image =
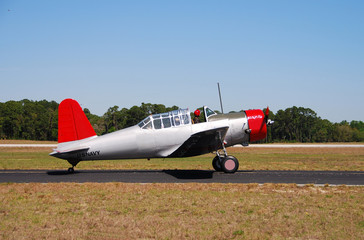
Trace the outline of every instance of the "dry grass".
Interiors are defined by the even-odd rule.
[[[1,139],[0,142],[0,144],[57,144],[57,141],[43,141],[27,140],[7,140]]]
[[[325,187],[267,184],[262,185],[252,184],[164,184],[92,183],[78,184],[74,183],[48,184],[33,183],[29,184],[0,184],[0,238],[5,239],[169,239],[364,239],[364,187]]]
[[[31,183],[29,184],[0,184],[0,239],[183,239],[363,239],[364,233],[364,187],[324,187],[269,184],[167,184],[91,183],[80,184],[74,183]],[[229,148],[229,153],[239,158],[241,170],[247,169],[304,170],[364,170],[364,148],[297,148],[287,149]],[[192,158],[174,159],[130,160],[83,162],[78,165],[77,169],[212,169],[211,165],[212,153]],[[48,156],[52,149],[42,148],[0,148],[0,169],[51,169],[68,168],[69,164],[65,161]]]

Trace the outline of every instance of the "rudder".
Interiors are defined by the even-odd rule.
[[[68,142],[78,140],[84,139],[89,137],[96,136],[96,134],[90,123],[78,102],[72,99],[65,99],[60,103],[58,111],[58,143]]]

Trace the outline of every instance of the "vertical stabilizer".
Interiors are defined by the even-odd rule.
[[[89,137],[96,136],[96,134],[85,114],[77,101],[72,99],[65,99],[60,103],[58,111],[58,143],[68,142],[78,140],[84,139]]]

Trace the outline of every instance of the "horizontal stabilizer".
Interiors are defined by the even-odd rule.
[[[83,147],[79,148],[74,148],[62,150],[58,150],[56,149],[51,153],[49,155],[63,159],[73,159],[78,158],[74,156],[76,156],[80,153],[83,153],[88,151],[89,147]]]

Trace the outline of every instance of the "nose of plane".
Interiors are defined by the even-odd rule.
[[[265,116],[262,110],[258,109],[253,109],[255,110],[246,110],[245,112],[248,120],[248,124],[250,135],[250,142],[254,142],[265,138],[267,134],[267,127],[265,119]]]

